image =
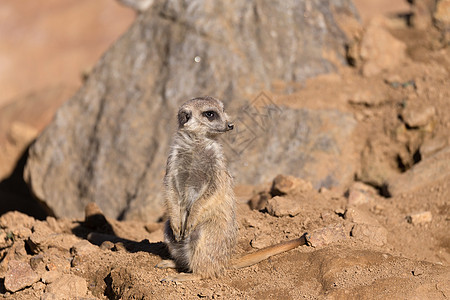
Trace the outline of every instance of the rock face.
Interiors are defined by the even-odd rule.
[[[229,134],[224,142],[225,149],[229,149],[230,168],[237,182],[245,182],[251,184],[270,180],[279,174],[289,174],[310,181],[315,189],[322,187],[328,187],[346,185],[352,180],[355,170],[354,151],[350,136],[354,133],[356,122],[352,115],[334,110],[291,109],[283,107],[276,107],[275,112],[259,110],[248,113],[240,113],[235,121],[236,131]],[[300,188],[303,183],[296,183]]]
[[[174,130],[175,116],[178,106],[186,100],[199,95],[211,95],[223,99],[229,109],[233,112],[250,100],[261,90],[270,88],[271,81],[296,82],[318,74],[334,71],[335,65],[322,56],[333,57],[333,62],[344,62],[344,44],[347,38],[336,22],[338,15],[354,18],[356,11],[349,0],[334,0],[314,2],[290,1],[239,1],[209,4],[204,1],[162,1],[156,1],[149,10],[139,16],[133,26],[102,58],[78,93],[59,110],[53,122],[38,139],[29,152],[29,157],[24,176],[37,198],[44,201],[56,216],[82,217],[85,204],[95,201],[108,217],[154,220],[161,216],[162,181],[170,137]],[[292,129],[292,137],[279,136],[280,143],[259,143],[260,154],[252,158],[258,161],[265,154],[264,160],[273,164],[279,157],[267,155],[274,152],[270,147],[284,147],[299,131],[310,128],[299,123],[309,112],[297,111],[289,113],[289,120],[283,116],[285,125]],[[294,138],[290,156],[283,158],[283,164],[271,178],[280,173],[303,175],[302,162],[306,157],[296,151],[302,141]],[[342,150],[333,137],[315,137],[317,147],[328,153]],[[266,163],[253,170],[236,173],[238,180],[246,181],[250,176],[259,176]],[[326,185],[327,177],[311,179],[314,185]],[[317,120],[317,125],[322,127],[321,118],[312,111],[312,120]],[[339,183],[342,178],[330,179],[328,183]],[[260,181],[258,177],[252,177],[250,181]],[[283,134],[283,127],[278,127],[277,131]],[[338,113],[337,120],[343,120]]]

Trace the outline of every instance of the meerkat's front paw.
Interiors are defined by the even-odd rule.
[[[176,268],[176,265],[174,260],[162,260],[154,267],[162,269],[171,268]]]
[[[192,232],[194,228],[194,224],[190,222],[189,221],[186,225],[186,227],[183,233],[182,237],[186,237],[190,236],[190,235]]]

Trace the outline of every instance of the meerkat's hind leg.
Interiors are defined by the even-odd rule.
[[[199,280],[203,279],[201,275],[190,273],[180,273],[174,276],[170,276],[161,280],[161,282],[175,282],[192,281]]]
[[[157,264],[156,263],[155,268],[165,269],[170,268],[174,269],[176,268],[176,264],[174,260],[162,260]]]

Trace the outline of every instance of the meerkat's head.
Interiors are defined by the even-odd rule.
[[[229,121],[229,117],[224,111],[224,105],[219,99],[207,96],[192,99],[183,104],[180,108],[178,114],[178,130],[185,131],[198,136],[212,137],[213,138],[220,134],[233,129],[234,125]]]

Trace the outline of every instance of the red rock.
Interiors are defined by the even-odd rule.
[[[418,225],[422,224],[429,223],[432,221],[432,213],[429,211],[425,211],[423,212],[415,213],[407,216],[406,218],[408,222],[414,225]]]
[[[277,196],[283,195],[291,193],[295,191],[299,192],[311,190],[313,189],[312,184],[309,182],[293,176],[287,175],[279,175],[274,178],[271,191],[272,195]]]
[[[382,27],[384,21],[381,19],[373,19],[369,25],[362,39],[360,50],[360,55],[364,63],[362,71],[364,76],[370,76],[375,75],[385,70],[392,69],[399,65],[400,62],[404,60],[405,56],[406,45],[395,38]]]
[[[356,182],[352,184],[353,185],[349,188],[348,203],[351,206],[356,206],[370,202],[374,200],[373,195],[377,194],[374,188],[361,182]]]
[[[361,224],[365,224],[377,226],[380,226],[379,222],[372,216],[369,213],[357,208],[348,208],[345,213],[344,216],[345,219],[351,222]]]
[[[293,200],[289,198],[285,197],[276,196],[268,201],[266,208],[269,214],[273,216],[279,217],[286,216],[294,216],[300,213],[301,211],[301,206],[299,202],[300,201]]]
[[[4,283],[5,287],[8,291],[15,292],[20,290],[31,285],[36,282],[40,279],[39,275],[35,272],[33,270],[29,264],[24,262],[15,260],[11,260],[8,264],[8,270],[6,274]]]
[[[416,105],[412,104],[408,104],[402,112],[401,115],[404,122],[410,127],[422,127],[427,125],[431,120],[434,116],[436,112],[435,108],[432,106]]]

